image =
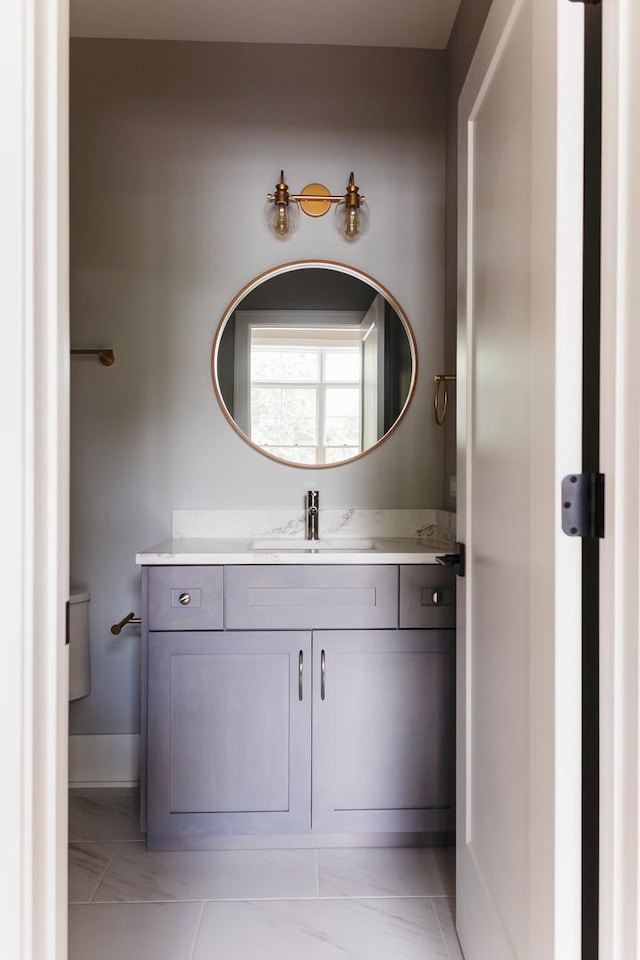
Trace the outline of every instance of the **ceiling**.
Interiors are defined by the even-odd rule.
[[[71,36],[163,40],[196,40],[226,42],[321,44],[445,49],[461,0],[322,0],[71,0]]]

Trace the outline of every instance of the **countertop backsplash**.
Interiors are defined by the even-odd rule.
[[[456,539],[456,514],[436,509],[370,509],[348,508],[341,510],[320,508],[320,536],[413,538],[453,544]],[[265,537],[303,539],[305,535],[305,510],[261,510],[172,510],[172,538],[177,539],[197,538],[246,539]]]

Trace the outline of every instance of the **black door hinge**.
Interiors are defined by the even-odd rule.
[[[466,563],[465,544],[459,542],[454,545],[456,553],[442,555],[436,557],[437,563],[450,568],[454,570],[457,576],[461,577],[465,577],[466,573]]]
[[[70,641],[70,602],[71,601],[67,600],[65,606],[65,645],[69,645]]]
[[[581,474],[571,474],[562,479],[562,531],[569,536],[587,538],[604,538],[605,482],[604,475],[599,473],[585,473]]]

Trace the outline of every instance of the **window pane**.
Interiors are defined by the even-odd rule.
[[[357,455],[360,451],[359,447],[340,447],[338,448],[326,447],[326,463],[333,463],[341,461]]]
[[[280,379],[279,375],[281,368],[281,355],[280,351],[264,350],[253,348],[251,354],[251,377],[252,381],[256,380],[267,381],[272,380],[276,381]]]
[[[266,347],[257,347],[253,346],[251,352],[251,381],[268,381],[307,382],[317,380],[319,375],[319,356],[316,351],[304,350],[283,350]]]
[[[325,414],[327,418],[334,417],[359,417],[360,411],[360,390],[357,388],[350,388],[330,387],[326,389]]]
[[[331,445],[335,446],[344,445],[359,445],[359,418],[327,418],[325,425],[325,436],[324,441],[326,445]]]
[[[252,420],[251,440],[261,445],[276,444],[316,444],[316,423],[315,419],[300,418],[300,419],[258,417]]]
[[[305,463],[312,464],[317,462],[317,450],[315,446],[311,447],[269,446],[264,448],[270,453],[283,459],[299,463]]]
[[[282,404],[282,390],[278,387],[252,387],[251,394],[251,416],[252,420],[256,417],[280,417]]]
[[[317,351],[288,350],[282,352],[282,375],[281,379],[287,381],[317,381],[319,377],[319,355]]]
[[[303,388],[259,387],[253,386],[251,396],[251,439],[261,445],[275,444],[282,445],[308,445],[317,443],[316,390]]]
[[[264,445],[272,442],[277,443],[280,437],[280,430],[281,422],[279,418],[261,417],[252,417],[251,437],[256,444]]]
[[[317,403],[317,391],[313,388],[285,388],[282,389],[282,412],[283,416],[296,417],[316,417]]]
[[[359,382],[361,371],[360,348],[356,347],[348,350],[327,351],[325,358],[325,381],[339,382],[343,381]]]

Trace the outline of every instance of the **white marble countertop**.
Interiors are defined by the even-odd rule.
[[[325,548],[320,548],[312,542],[296,537],[274,539],[274,546],[266,545],[267,538],[259,539],[260,547],[255,547],[256,540],[236,538],[195,538],[175,537],[136,554],[136,563],[140,565],[198,565],[267,564],[435,564],[437,555],[452,552],[452,543],[427,538],[351,537],[331,537]]]

